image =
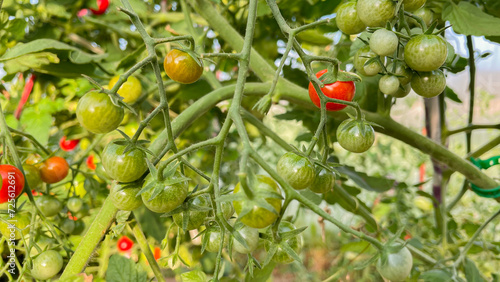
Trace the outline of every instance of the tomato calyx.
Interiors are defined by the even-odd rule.
[[[192,180],[178,172],[179,163],[171,163],[165,168],[161,171],[157,169],[148,159],[147,162],[150,173],[154,180],[150,182],[141,189],[137,194],[138,196],[153,189],[152,195],[146,200],[149,202],[156,198],[164,189],[166,187]]]
[[[187,228],[190,227],[195,227],[193,226],[189,226],[194,224],[193,222],[190,225],[191,215],[195,216],[202,215],[206,218],[207,214],[211,209],[208,205],[208,200],[202,195],[197,197],[189,199],[182,204],[178,207],[171,211],[160,216],[162,217],[166,217],[178,215],[181,216],[182,222],[180,227],[185,231],[192,229],[197,229],[195,228]],[[174,218],[174,222],[178,225],[177,219],[178,218]],[[197,190],[197,186],[193,191]],[[203,221],[199,222],[202,223]],[[197,221],[196,217],[195,219]]]
[[[319,77],[319,80],[326,85],[336,83],[334,82],[340,81],[344,81],[344,82],[348,81],[359,82],[362,80],[360,76],[354,73],[345,71],[339,71],[339,69],[338,65],[332,66],[334,65],[330,65],[327,69],[328,69],[328,71]]]
[[[306,226],[300,228],[296,228],[292,223],[285,221],[281,221],[277,230],[273,230],[273,235],[270,231],[266,234],[263,234],[262,238],[267,241],[265,245],[267,251],[267,255],[263,263],[263,266],[267,265],[271,260],[276,260],[275,256],[282,257],[277,260],[285,259],[282,262],[288,263],[294,260],[302,263],[302,261],[296,252],[300,250],[302,243],[302,239],[300,234],[308,227]]]

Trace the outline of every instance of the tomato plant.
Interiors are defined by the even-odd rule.
[[[325,193],[332,190],[334,186],[335,182],[335,173],[331,171],[320,166],[316,166],[315,171],[315,177],[314,181],[309,187],[310,190],[316,193]]]
[[[167,75],[173,80],[180,83],[188,84],[196,82],[201,76],[203,72],[203,65],[202,61],[198,58],[194,58],[190,53],[182,51],[177,49],[172,49],[166,56],[164,60],[164,68]]]
[[[82,208],[83,206],[83,202],[81,198],[77,197],[71,197],[73,198],[69,198],[67,202],[67,206],[68,210],[74,213],[75,213],[79,212]]]
[[[389,30],[383,28],[375,31],[370,38],[370,42],[369,43],[370,49],[378,55],[383,56],[388,56],[393,54],[396,50],[398,46],[399,42],[397,35],[393,32]]]
[[[366,26],[371,27],[383,27],[390,20],[394,17],[394,13],[396,7],[394,2],[390,0],[358,0],[357,7],[358,15],[360,19]]]
[[[14,199],[18,197],[22,192],[25,184],[25,180],[21,171],[17,167],[10,165],[0,165],[0,177],[2,180],[2,185],[0,189],[0,203],[5,203],[9,201],[9,199]]]
[[[289,237],[288,236],[283,238],[285,239],[279,242],[275,242],[276,248],[273,256],[272,257],[272,261],[283,264],[291,263],[295,260],[293,256],[289,254],[288,250],[292,249],[296,254],[301,252],[303,241],[302,235],[298,235],[294,236],[293,235]],[[283,236],[286,232],[290,232],[296,230],[296,227],[291,223],[286,221],[282,221],[279,226],[278,230]],[[271,244],[268,240],[265,245],[268,252],[271,248]]]
[[[57,215],[62,209],[62,205],[60,201],[58,200],[53,196],[48,195],[44,195],[36,198],[36,203],[42,213],[47,217],[51,217]]]
[[[0,220],[0,232],[4,238],[11,238],[16,240],[20,240],[24,235],[25,237],[30,233],[31,214],[24,212],[20,212],[15,214],[14,219],[6,216],[2,216]]]
[[[196,208],[191,211],[184,211],[180,213],[175,214],[172,216],[173,220],[178,227],[183,228],[184,217],[188,215],[186,230],[191,230],[199,228],[203,224],[206,219],[208,215],[208,201],[206,197],[201,196],[193,199],[189,200],[190,205]]]
[[[233,249],[237,252],[243,254],[247,254],[251,253],[257,249],[259,241],[259,233],[258,229],[252,228],[244,225],[240,225],[234,229],[239,232],[239,233],[242,237],[247,245],[247,248],[243,245],[237,240],[233,238],[232,245]]]
[[[64,158],[58,156],[54,156],[47,159],[38,165],[40,173],[41,179],[43,182],[51,184],[59,182],[64,179],[68,175],[69,171],[69,165]]]
[[[202,237],[202,241],[205,242],[205,248],[204,250],[208,252],[214,252],[212,253],[218,252],[220,247],[225,248],[227,244],[228,240],[226,234],[222,235],[220,229],[212,228],[214,229],[209,229],[205,232],[204,233]]]
[[[28,182],[30,189],[34,189],[38,191],[41,189],[43,183],[41,179],[40,171],[39,170],[36,166],[28,164],[24,164],[26,165],[23,165],[24,174],[27,182]]]
[[[326,97],[347,101],[351,101],[354,97],[356,90],[354,82],[350,81],[337,81],[330,84],[326,84],[320,89]],[[310,100],[319,108],[320,106],[320,99],[311,81],[308,88]],[[343,109],[348,106],[346,105],[330,102],[326,103],[327,111],[338,111]],[[328,71],[326,70],[319,71],[315,76],[319,78]]]
[[[446,87],[446,79],[442,71],[438,70],[435,70],[430,72],[419,72],[413,75],[411,82],[411,86],[414,91],[421,96],[428,98],[434,97],[438,95],[444,91]]]
[[[364,46],[358,50],[355,54],[354,59],[354,66],[359,73],[366,76],[373,76],[377,74],[382,71],[382,66],[379,61],[376,60],[369,62],[368,61],[376,57],[378,55],[374,52],[373,52],[369,46]]]

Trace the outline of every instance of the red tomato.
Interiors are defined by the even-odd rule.
[[[39,167],[42,181],[49,184],[56,183],[64,179],[68,174],[69,170],[69,166],[66,160],[61,157],[55,156],[49,158],[40,164]]]
[[[96,169],[96,164],[94,162],[94,157],[93,155],[89,155],[87,159],[86,160],[86,164],[89,169],[94,170]]]
[[[325,84],[323,88],[321,88],[322,91],[327,97],[341,100],[350,101],[354,98],[355,92],[355,85],[353,81],[337,81],[331,84]],[[320,99],[317,92],[314,88],[312,83],[310,81],[308,89],[309,91],[309,96],[312,102],[319,108],[320,106]],[[338,111],[343,109],[348,105],[344,105],[331,102],[326,103],[326,109],[329,111]],[[327,69],[320,71],[316,75],[318,78],[328,71]]]
[[[70,151],[74,150],[79,143],[80,141],[79,139],[69,140],[66,139],[66,136],[64,136],[60,139],[59,144],[62,150],[66,151]]]
[[[118,249],[121,251],[126,251],[130,250],[133,246],[133,244],[134,244],[132,240],[126,236],[123,236],[118,240],[117,245]]]
[[[93,14],[97,15],[101,15],[105,13],[109,5],[109,0],[96,0],[97,5],[98,9],[97,10],[92,8],[90,8]]]
[[[25,179],[21,171],[17,167],[10,165],[4,164],[6,165],[0,165],[0,177],[2,185],[0,189],[0,203],[5,203],[9,201],[9,199],[17,198],[21,193],[24,187],[25,183]]]

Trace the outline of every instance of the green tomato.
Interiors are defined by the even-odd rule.
[[[208,240],[206,245],[205,246],[205,251],[217,253],[218,252],[221,245],[221,232],[218,230],[211,230],[206,232],[205,232],[202,237],[202,242],[205,242],[205,240]],[[224,248],[226,247],[228,240],[226,233],[224,236],[223,247]],[[205,238],[208,236],[208,239]]]
[[[441,36],[422,34],[414,37],[407,43],[404,49],[404,59],[407,65],[414,70],[423,72],[427,72],[435,70],[442,66],[447,57],[447,47],[446,42]]]
[[[145,206],[152,211],[158,213],[166,213],[171,211],[183,203],[188,194],[188,181],[186,180],[169,185],[168,182],[172,182],[184,177],[180,172],[176,172],[174,175],[167,177],[167,168],[163,171],[165,179],[161,182],[158,182],[151,174],[146,177],[143,187],[150,186],[162,188],[161,192],[152,199],[151,196],[156,188],[150,189],[140,195]]]
[[[345,119],[339,126],[337,130],[337,139],[340,145],[345,149],[351,152],[356,153],[361,153],[366,151],[373,145],[374,141],[374,131],[371,125],[368,124],[363,121],[361,121],[350,119]]]
[[[411,12],[415,11],[423,6],[426,2],[426,0],[403,0],[404,8],[404,10]]]
[[[51,217],[56,215],[62,210],[62,206],[61,202],[54,197],[49,195],[44,195],[36,198],[36,203],[43,215],[47,217]]]
[[[381,92],[387,95],[392,95],[398,92],[400,84],[398,77],[391,75],[385,75],[380,78],[379,83],[379,88]]]
[[[244,254],[248,254],[252,253],[256,248],[257,250],[259,239],[259,233],[258,229],[253,228],[246,226],[244,226],[240,228],[242,229],[237,230],[243,238],[245,241],[248,247],[244,247],[240,242],[233,237],[233,250],[234,250],[239,253]]]
[[[91,132],[97,134],[110,132],[116,129],[120,124],[124,117],[124,109],[113,104],[110,98],[107,94],[95,91],[91,91],[79,99],[76,110],[77,119],[82,126]]]
[[[369,45],[372,51],[381,56],[388,56],[393,54],[397,49],[399,42],[397,35],[393,32],[389,30],[383,28],[375,31],[370,38]]]
[[[80,211],[83,205],[83,202],[81,198],[77,197],[72,197],[68,199],[67,206],[68,210],[72,212],[72,213],[76,213]]]
[[[446,87],[446,79],[442,71],[438,70],[435,70],[430,72],[419,72],[413,75],[411,82],[411,87],[417,94],[426,98],[430,98],[434,97],[438,95],[444,91]]]
[[[25,177],[29,185],[30,189],[33,189],[37,191],[40,191],[43,183],[41,179],[41,175],[39,169],[33,165],[28,164],[24,164],[23,167]]]
[[[410,83],[413,73],[410,68],[409,68],[402,62],[394,61],[396,62],[392,62],[387,65],[387,70],[392,73],[402,77],[398,77],[398,79],[401,85],[405,85],[409,83]],[[396,65],[394,68],[394,64]]]
[[[403,85],[399,87],[397,92],[390,95],[396,98],[401,98],[405,97],[409,94],[411,90],[411,86],[409,82],[408,84],[404,85]]]
[[[316,175],[315,180],[311,186],[308,188],[312,191],[316,193],[325,193],[333,189],[335,182],[335,173],[320,166],[316,166]]]
[[[450,65],[452,64],[454,60],[456,55],[454,47],[448,42],[446,42],[447,44],[447,57],[445,63],[446,65]]]
[[[337,26],[343,33],[351,35],[352,34],[358,34],[366,29],[366,25],[359,19],[356,6],[356,2],[347,2],[342,4],[338,7],[337,14],[336,18],[335,18]]]
[[[130,76],[129,76],[126,81],[122,84],[120,88],[118,89],[117,94],[124,98],[123,102],[127,103],[132,104],[138,100],[141,95],[142,91],[142,87],[140,81],[136,77]],[[112,89],[119,79],[121,77],[117,76],[114,76],[110,81],[108,85],[109,89]]]
[[[419,9],[414,12],[413,11],[413,15],[418,17],[422,19],[425,22],[426,26],[430,26],[431,24],[434,20],[434,13],[429,9],[424,7]],[[422,34],[422,30],[421,26],[415,19],[408,17],[407,20],[409,25],[412,26],[417,26],[420,31]]]
[[[115,207],[120,210],[129,211],[133,211],[143,205],[141,196],[137,196],[138,192],[141,190],[141,186],[137,185],[135,184],[125,185],[117,184],[113,186],[111,194],[112,200]]]
[[[315,173],[314,166],[308,158],[300,156],[292,152],[286,152],[279,160],[277,166],[277,171],[280,176],[291,186],[295,189],[298,190],[306,189],[308,187],[314,182],[315,177]]]
[[[80,219],[79,219],[75,221],[75,227],[71,234],[74,235],[78,235],[82,234],[85,229],[85,223]]]
[[[102,163],[105,170],[113,179],[123,183],[132,182],[140,178],[148,169],[146,159],[145,153],[139,149],[134,148],[124,153],[127,145],[122,145],[112,142],[106,146],[102,154]]]
[[[388,21],[389,21],[394,17],[396,5],[394,1],[390,0],[358,0],[357,7],[358,15],[360,19],[366,26],[371,27],[384,27]]]
[[[36,279],[41,280],[45,280],[49,279],[53,277],[62,269],[63,263],[63,259],[61,255],[57,251],[53,250],[49,250],[42,253],[36,257],[33,261],[33,268],[31,271],[32,276]]]
[[[30,230],[29,226],[31,222],[31,214],[24,212],[19,212],[15,214],[14,218],[10,218],[7,214],[2,215],[2,220],[0,220],[0,234],[8,240],[13,239],[18,240],[22,238],[22,235],[25,236],[29,235]],[[18,231],[22,229],[22,232]]]
[[[373,76],[377,74],[382,71],[382,65],[377,61],[370,62],[369,64],[366,64],[368,60],[377,56],[377,54],[370,49],[370,46],[364,46],[358,50],[355,54],[354,59],[354,66],[359,73],[365,76]]]
[[[412,256],[410,252],[407,247],[402,247],[399,251],[392,253],[389,251],[383,252],[381,256],[377,262],[376,267],[381,276],[388,280],[393,281],[406,281],[411,271],[413,265],[413,261]],[[394,247],[398,245],[401,246],[398,242],[392,246]]]
[[[226,220],[230,219],[235,212],[235,210],[232,203],[230,202],[222,202],[221,205],[223,215]]]
[[[199,228],[203,224],[207,217],[209,212],[208,211],[200,211],[193,210],[189,211],[185,211],[172,215],[173,220],[178,227],[182,228],[183,226],[184,212],[189,212],[189,217],[187,226],[187,230],[193,230]],[[190,205],[193,205],[206,208],[209,207],[209,203],[207,197],[203,196],[200,196],[189,200]]]
[[[251,211],[247,214],[240,218],[240,221],[247,226],[260,229],[260,228],[264,228],[270,225],[276,221],[278,215],[264,208],[255,205]],[[266,191],[281,194],[280,188],[274,180],[270,177],[261,175],[256,176],[256,181],[251,188],[253,192],[262,191]],[[265,200],[271,205],[272,205],[278,214],[281,210],[281,200],[274,198],[266,198]],[[245,201],[233,201],[233,205],[235,210],[238,214],[242,212]],[[240,189],[240,182],[235,187],[233,193],[237,193]]]
[[[266,241],[265,248],[268,252],[272,244],[278,244],[277,252],[273,255],[272,260],[277,263],[286,264],[290,263],[294,261],[293,257],[288,254],[280,245],[284,243],[288,244],[289,247],[295,251],[295,253],[300,254],[302,248],[303,242],[302,234],[288,239],[283,242],[275,242],[271,243],[270,241]],[[296,228],[292,223],[285,221],[281,221],[278,229],[279,233],[283,233],[295,230]]]
[[[61,222],[60,226],[61,230],[66,234],[71,234],[74,230],[76,225],[74,220],[68,219],[70,218],[66,218]]]

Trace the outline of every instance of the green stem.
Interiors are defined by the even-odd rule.
[[[92,257],[95,250],[109,227],[113,221],[117,210],[114,206],[110,196],[104,202],[102,207],[83,238],[67,265],[60,279],[69,279],[75,275],[83,271],[88,262]]]
[[[500,124],[485,124],[481,125],[471,125],[461,128],[455,130],[451,130],[446,132],[446,136],[450,136],[458,133],[465,132],[468,134],[469,133],[474,130],[479,129],[500,129]]]
[[[142,230],[138,221],[136,220],[135,224],[132,229],[128,223],[127,225],[128,229],[133,233],[140,247],[142,252],[145,256],[149,264],[152,269],[157,281],[162,282],[166,281],[163,276],[161,272],[160,268],[151,250],[147,240]]]
[[[470,81],[469,85],[470,99],[468,115],[468,126],[472,126],[474,106],[475,94],[475,77],[476,71],[473,42],[472,38],[469,34],[466,38],[467,40],[467,47],[469,55],[468,62],[469,60],[469,77]],[[466,150],[468,154],[471,150],[471,140],[472,132],[468,131],[466,134]]]

